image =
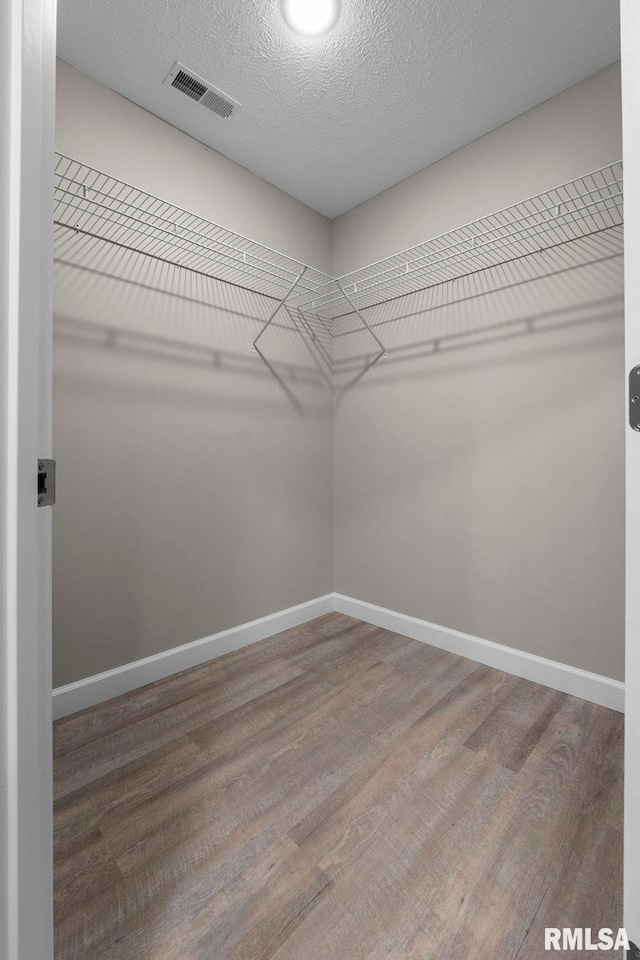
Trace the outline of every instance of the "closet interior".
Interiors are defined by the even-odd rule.
[[[612,424],[621,395],[623,164],[615,161],[362,266],[346,232],[332,269],[286,255],[96,166],[64,151],[54,157],[54,223],[57,453],[60,489],[54,550],[56,960],[316,960],[320,957],[414,960],[463,956],[540,960],[545,927],[621,925],[622,583],[621,433]]]

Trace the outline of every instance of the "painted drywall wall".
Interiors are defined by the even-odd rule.
[[[624,424],[622,234],[618,228],[601,234],[368,311],[367,317],[389,348],[389,359],[377,365],[337,402],[334,418],[334,578],[336,592],[620,680],[624,669]],[[335,265],[338,272],[390,252],[621,157],[619,71],[611,67],[334,222]]]
[[[623,679],[624,629],[624,423],[621,241],[619,236],[561,272],[546,257],[549,276],[523,279],[523,270],[490,271],[474,282],[455,284],[405,305],[407,316],[384,328],[390,355],[340,399],[334,417],[335,590],[339,593],[616,679]]]
[[[56,444],[61,480],[56,517],[56,684],[61,684],[335,590],[398,611],[616,678],[622,677],[622,591],[621,260],[620,233],[573,246],[564,259],[532,259],[447,286],[371,314],[372,322],[398,321],[384,328],[392,356],[335,403],[333,433],[325,398],[286,329],[276,329],[272,355],[283,384],[262,367],[247,366],[246,347],[267,303],[171,272],[89,247],[85,271],[57,263]],[[487,136],[461,190],[459,153],[432,168],[398,186],[396,218],[387,218],[392,191],[355,210],[362,228],[349,234],[344,217],[334,223],[337,271],[345,270],[620,157],[618,72],[613,67],[513,122],[512,152],[505,152],[510,124]],[[73,103],[92,105],[97,133],[85,136],[82,112],[69,109],[62,81],[59,148],[71,152],[86,139],[89,160],[174,200],[192,207],[209,179],[197,144],[63,65]],[[123,158],[116,142],[124,110],[126,125],[151,124],[150,154],[156,159],[166,131],[178,138],[180,163],[193,170],[190,201],[170,191],[172,178],[161,166],[152,185],[144,137]],[[227,225],[277,246],[256,206],[254,226],[226,220]],[[331,574],[331,454],[334,458],[334,579]],[[527,144],[536,144],[536,156],[519,168],[516,160]],[[567,128],[580,143],[573,155],[559,132]],[[302,230],[313,247],[314,213]],[[429,219],[424,210],[441,210],[440,221]],[[305,258],[292,241],[285,251]],[[296,391],[297,407],[282,387]]]
[[[59,686],[323,595],[332,590],[332,437],[330,392],[315,373],[300,338],[278,320],[260,343],[273,368],[269,369],[248,347],[273,308],[273,301],[62,230],[56,249],[55,360],[55,452],[58,463],[58,499],[54,513],[54,686]],[[321,217],[231,164],[232,170],[210,151],[62,64],[58,118],[59,148],[188,206],[204,209],[230,226],[320,261],[327,234]],[[180,184],[173,183],[180,166]]]
[[[331,271],[330,222],[320,214],[233,162],[62,61],[57,60],[56,149],[61,152],[202,216],[233,231],[324,271]],[[212,122],[224,122],[212,116]]]
[[[54,531],[54,686],[58,686],[249,621],[332,591],[332,466],[330,393],[312,371],[298,337],[283,327],[272,328],[262,341],[273,371],[247,349],[273,302],[164,266],[162,270],[126,253],[126,264],[95,244],[82,268],[67,265],[60,250],[56,267],[55,355],[55,444],[59,479]]]
[[[622,153],[620,66],[618,62],[590,77],[332,221],[333,275],[339,276],[424,241],[454,228],[621,159]]]

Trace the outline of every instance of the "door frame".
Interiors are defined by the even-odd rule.
[[[0,704],[0,955],[10,960],[50,960],[53,955],[52,892],[51,644],[51,508],[37,506],[37,458],[51,458],[52,384],[52,242],[56,0],[4,0],[0,5],[0,59],[2,75],[0,98],[0,294],[2,309],[0,332],[0,646]]]
[[[626,425],[626,548],[625,735],[624,905],[624,921],[628,937],[640,945],[640,587],[640,435]],[[640,4],[635,0],[621,0],[622,83],[624,180],[625,302],[625,354],[627,372],[640,363],[640,208],[640,58]]]
[[[51,630],[51,509],[37,507],[35,474],[38,457],[52,457],[52,225],[56,0],[5,0],[0,6],[0,40],[3,81],[0,95],[0,297],[3,306],[0,339],[0,679],[2,722],[0,726],[0,954],[10,960],[49,960],[53,956],[52,909]],[[625,798],[625,924],[630,938],[640,938],[640,588],[640,436],[627,428],[627,630]],[[625,262],[640,263],[640,62],[640,6],[636,0],[621,0],[625,185]],[[640,325],[632,319],[640,315],[640,272],[625,271],[627,369],[640,362]]]

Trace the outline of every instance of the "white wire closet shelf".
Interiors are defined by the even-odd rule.
[[[370,337],[371,356],[361,374],[386,354],[384,345],[367,322],[366,313],[369,308],[490,268],[617,227],[623,222],[623,162],[617,162],[440,235],[380,261],[335,278],[67,156],[56,153],[54,207],[55,242],[65,242],[68,254],[69,236],[93,238],[273,299],[273,312],[251,346],[262,356],[257,343],[281,309],[298,332],[315,349],[323,368],[332,373],[332,338],[358,334]]]

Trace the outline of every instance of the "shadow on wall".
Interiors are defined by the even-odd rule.
[[[249,348],[274,306],[271,299],[66,231],[56,245],[55,390],[55,447],[60,481],[54,523],[54,683],[58,686],[217,632],[328,593],[332,588],[331,517],[331,395],[289,314],[276,318],[264,339],[267,366]]]
[[[403,380],[407,371],[398,371],[397,364],[514,338],[543,333],[557,327],[619,320],[622,294],[618,289],[611,296],[611,278],[619,272],[623,254],[623,227],[617,226],[592,235],[494,267],[362,310],[366,320],[388,348],[389,358],[377,365],[371,384],[396,376]],[[369,344],[352,313],[335,319],[333,349],[336,386],[349,378],[372,356]],[[421,365],[417,376],[435,374],[433,366]]]
[[[282,307],[270,326],[260,362],[249,347],[278,303],[269,297],[195,273],[66,229],[56,229],[56,336],[84,340],[87,347],[134,352],[140,358],[201,366],[249,377],[272,376],[295,407],[324,401],[311,391],[295,392],[299,384],[309,387],[327,385],[326,377],[295,314]]]
[[[390,353],[334,404],[334,579],[335,591],[480,637],[619,679],[623,678],[624,626],[624,413],[622,229],[618,227],[366,310],[365,314]],[[357,366],[356,334],[349,332],[347,315],[333,342],[337,380]]]

